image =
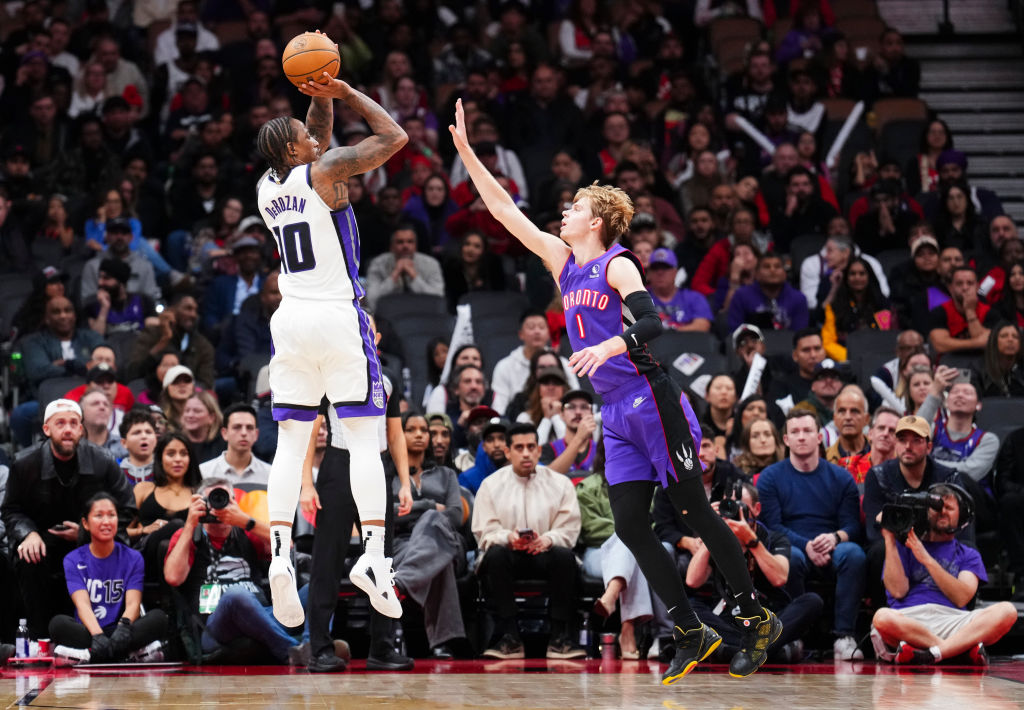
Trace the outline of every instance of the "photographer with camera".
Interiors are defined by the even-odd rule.
[[[216,656],[208,657],[241,637],[246,637],[262,644],[279,663],[305,666],[309,659],[308,647],[300,648],[297,640],[275,619],[263,586],[266,562],[269,558],[270,531],[267,523],[253,519],[243,512],[235,501],[233,491],[227,479],[205,479],[199,491],[192,496],[185,525],[172,536],[164,564],[164,577],[171,587],[180,587],[189,609],[202,627],[201,648],[206,663],[215,662]]]
[[[966,653],[969,661],[976,665],[987,665],[988,659],[984,646],[996,642],[1012,628],[1017,619],[1017,610],[1010,602],[1000,602],[981,609],[965,610],[977,592],[979,581],[988,581],[980,553],[955,539],[956,533],[968,526],[973,515],[973,502],[968,492],[957,484],[933,484],[928,490],[927,531],[922,538],[911,528],[901,544],[899,533],[882,526],[885,549],[884,581],[889,607],[880,609],[874,615],[871,636],[878,658],[896,663],[934,663]]]
[[[834,571],[835,589],[833,632],[836,640],[833,647],[836,660],[858,660],[864,658],[854,638],[856,620],[864,589],[865,555],[857,541],[862,535],[858,491],[853,477],[845,470],[818,457],[822,437],[816,415],[805,409],[795,407],[787,414],[784,441],[790,451],[789,458],[766,468],[760,475],[758,486],[762,507],[762,520],[769,529],[784,533],[792,544],[788,589],[795,597],[803,593],[806,579],[812,577],[831,579]]]
[[[881,581],[885,549],[881,529],[883,506],[896,503],[898,496],[908,493],[923,493],[933,484],[942,482],[961,483],[962,479],[956,472],[934,461],[929,455],[932,449],[930,421],[918,416],[911,415],[900,418],[896,426],[896,458],[870,469],[865,477],[862,507],[866,524],[868,572],[868,597],[876,608],[882,604],[883,592]],[[969,526],[959,538],[973,541],[973,527]]]
[[[761,510],[757,489],[749,482],[737,482],[727,497],[711,505],[719,512],[744,549],[756,591],[762,603],[777,610],[784,631],[769,648],[774,661],[793,662],[801,661],[803,645],[801,639],[821,613],[824,603],[819,595],[809,592],[792,599],[784,590],[789,577],[791,546],[785,533],[770,530],[758,520]],[[742,636],[730,619],[719,616],[727,611],[734,613],[728,606],[734,596],[714,564],[707,548],[698,537],[695,552],[686,573],[687,587],[699,588],[713,575],[715,598],[710,606],[701,598],[691,599],[694,609],[701,621],[715,629],[723,638],[723,657],[730,657],[742,646]]]

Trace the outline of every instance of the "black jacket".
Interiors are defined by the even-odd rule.
[[[52,450],[49,439],[19,453],[12,466],[5,496],[0,511],[7,530],[10,547],[14,549],[29,533],[38,532],[46,541],[48,529],[66,520],[80,521],[84,504],[95,494],[101,492],[110,493],[118,502],[120,535],[136,513],[136,506],[131,487],[115,461],[105,450],[85,440],[84,435],[77,448],[78,474],[67,487],[57,477]]]

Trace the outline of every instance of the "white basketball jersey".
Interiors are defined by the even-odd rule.
[[[360,245],[355,216],[350,206],[342,210],[331,211],[311,185],[311,164],[294,167],[282,183],[271,172],[263,179],[258,189],[258,204],[260,212],[277,245],[281,260],[279,287],[283,297],[321,301],[351,301],[366,295],[358,277]]]

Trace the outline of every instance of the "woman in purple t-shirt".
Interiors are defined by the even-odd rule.
[[[81,526],[91,537],[89,544],[76,549],[66,555],[63,563],[68,590],[76,610],[75,618],[59,614],[50,621],[49,628],[55,656],[97,663],[125,660],[130,652],[143,648],[164,636],[167,626],[167,616],[158,609],[140,617],[143,580],[143,561],[140,553],[114,540],[119,526],[116,500],[109,493],[99,492],[85,504]]]

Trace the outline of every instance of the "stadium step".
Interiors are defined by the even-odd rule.
[[[907,53],[921,62],[921,98],[949,125],[954,134],[956,148],[969,155],[969,173],[973,184],[993,190],[1000,197],[1007,213],[1020,225],[1024,226],[1024,88],[1020,85],[1024,72],[1024,53],[1008,3],[1003,0],[971,0],[967,2],[949,2],[953,35],[940,35],[943,7],[943,0],[878,0],[879,14],[889,24],[898,28],[907,38]]]

